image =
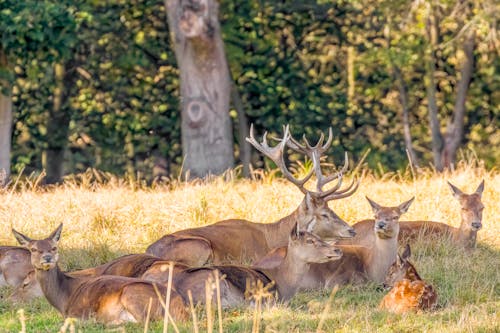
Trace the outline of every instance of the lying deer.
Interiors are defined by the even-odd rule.
[[[130,254],[115,259],[99,266],[65,273],[72,277],[95,277],[103,275],[112,275],[144,279],[149,281],[167,284],[168,270],[171,262],[148,254]],[[25,301],[43,295],[31,263],[29,251],[23,248],[19,248],[27,252],[27,256],[25,264],[26,268],[23,272],[18,270],[18,275],[21,279],[24,276],[22,283],[16,286],[11,296],[11,300],[18,301],[22,300]],[[173,263],[173,275],[189,266],[178,263]],[[6,270],[13,270],[12,266]]]
[[[397,259],[391,266],[385,280],[384,287],[391,288],[388,294],[384,296],[378,308],[389,310],[390,312],[401,313],[422,310],[429,310],[435,308],[437,304],[437,294],[432,286],[421,279],[415,268],[408,260],[411,254],[410,246],[407,244],[405,250],[401,256],[397,255]]]
[[[383,207],[367,197],[375,215],[375,219],[364,220],[352,225],[357,234],[354,238],[347,240],[341,240],[335,245],[342,250],[343,254],[341,260],[318,264],[312,264],[310,270],[302,279],[302,283],[305,289],[317,289],[327,287],[332,287],[337,284],[344,284],[350,282],[373,281],[379,283],[383,282],[389,268],[397,256],[397,239],[399,231],[399,217],[408,210],[414,198],[395,207]],[[263,268],[276,266],[287,252],[282,249],[276,249],[254,264]]]
[[[9,286],[14,288],[14,293],[9,297],[14,301],[25,301],[43,295],[39,285],[30,283],[34,274],[30,259],[30,252],[26,249],[22,247],[12,246],[0,246],[0,287]],[[16,295],[16,291],[28,284],[31,284],[24,295]]]
[[[461,205],[461,223],[458,229],[443,223],[428,221],[410,221],[400,222],[400,242],[405,242],[416,238],[420,236],[427,238],[431,235],[442,237],[449,237],[458,245],[468,248],[475,248],[476,244],[477,233],[482,227],[482,214],[484,206],[481,201],[482,193],[484,189],[484,179],[473,194],[465,194],[455,186],[448,182],[454,196]]]
[[[57,246],[62,230],[62,224],[48,237],[41,240],[34,240],[12,229],[13,233],[19,243],[31,252],[31,262],[34,268],[36,277],[47,300],[65,317],[74,317],[83,319],[94,318],[98,321],[107,324],[120,324],[126,322],[145,322],[148,312],[148,306],[151,305],[149,313],[151,320],[158,320],[163,318],[164,312],[160,298],[164,299],[167,292],[166,287],[145,280],[123,277],[106,275],[95,277],[73,277],[61,271],[58,265],[59,255]],[[169,313],[174,319],[183,320],[188,319],[188,313],[182,299],[175,290],[171,290],[170,309]]]
[[[247,287],[251,285],[257,285],[260,280],[262,286],[269,285],[273,280],[279,299],[287,301],[302,287],[303,276],[308,272],[311,263],[323,263],[339,259],[342,255],[342,251],[330,244],[323,241],[318,237],[306,231],[300,231],[296,225],[289,235],[289,240],[287,248],[287,254],[278,266],[267,269],[232,265],[224,265],[187,269],[176,275],[174,282],[180,294],[186,295],[189,289],[192,294],[194,302],[205,302],[206,293],[205,286],[207,281],[215,281],[215,271],[219,271],[219,276],[224,277],[220,283],[221,303],[223,307],[227,307],[241,305],[248,297],[251,292]]]
[[[255,140],[252,127],[248,141],[258,150],[273,160],[280,169],[285,177],[302,191],[305,196],[302,202],[296,210],[289,215],[274,223],[268,224],[251,222],[246,220],[236,219],[221,221],[211,225],[183,230],[164,236],[147,248],[146,252],[165,259],[183,263],[192,266],[202,266],[208,263],[218,264],[236,261],[240,263],[251,262],[263,256],[272,249],[277,247],[286,246],[289,233],[297,223],[300,230],[305,230],[314,234],[325,240],[352,237],[356,234],[352,228],[328,207],[329,201],[348,197],[356,191],[358,184],[351,183],[346,189],[340,190],[343,172],[347,169],[347,157],[343,169],[338,173],[325,177],[322,173],[320,163],[320,156],[330,147],[333,136],[330,128],[328,141],[323,145],[324,136],[322,135],[316,146],[311,146],[305,139],[305,146],[301,145],[290,136],[288,126],[286,126],[283,138],[277,146],[269,147],[265,133],[261,144]],[[287,168],[284,161],[284,151],[287,145],[291,148],[307,154],[312,160],[314,167],[302,180],[294,178]],[[311,177],[314,171],[317,178],[317,192],[309,191],[303,186]],[[338,178],[336,185],[326,191],[322,187]]]

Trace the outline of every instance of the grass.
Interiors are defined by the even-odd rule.
[[[12,227],[34,238],[46,237],[60,222],[65,223],[61,241],[61,265],[66,269],[84,268],[97,265],[124,254],[142,252],[151,243],[164,234],[190,227],[204,225],[228,218],[241,218],[266,223],[274,221],[292,212],[302,199],[302,194],[297,188],[270,173],[261,172],[252,180],[238,180],[231,174],[206,181],[187,182],[173,181],[166,185],[146,187],[140,182],[100,175],[102,182],[91,182],[96,173],[76,176],[60,186],[49,189],[40,188],[35,179],[20,182],[0,192],[0,244],[16,244],[10,231]],[[353,197],[331,202],[332,209],[349,223],[372,216],[371,208],[363,196],[367,195],[382,205],[396,205],[415,195],[415,201],[403,219],[435,220],[458,226],[460,209],[446,183],[447,179],[466,192],[473,192],[481,180],[485,179],[483,228],[478,235],[478,248],[469,254],[446,240],[434,243],[422,242],[412,248],[413,261],[422,277],[436,286],[439,297],[439,307],[435,312],[395,315],[376,309],[384,293],[374,285],[340,287],[334,298],[321,329],[326,332],[500,332],[500,223],[498,217],[500,210],[500,174],[496,171],[487,171],[472,164],[462,164],[456,171],[444,174],[425,171],[414,177],[409,174],[386,174],[380,178],[367,171],[360,172],[361,185]],[[264,307],[260,328],[264,332],[315,332],[329,300],[330,291],[299,293],[290,303]],[[27,332],[59,332],[65,320],[42,298],[26,304],[13,304],[0,299],[0,332],[20,332],[21,328],[18,311],[23,308]],[[228,332],[252,332],[254,313],[253,308],[240,308],[223,311],[223,331]],[[133,324],[111,328],[89,322],[77,322],[74,330],[82,332],[143,332],[144,326]],[[149,332],[163,331],[162,323],[151,323]],[[206,321],[202,310],[199,319],[201,332],[206,331]],[[193,332],[192,322],[179,326],[181,331]],[[218,331],[216,317],[213,324]]]

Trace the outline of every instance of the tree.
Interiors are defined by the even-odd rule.
[[[10,162],[11,140],[12,116],[12,101],[10,83],[6,76],[1,74],[8,74],[8,67],[7,58],[0,44],[0,173],[4,174],[3,178],[8,178],[10,171]],[[4,183],[5,179],[0,179],[0,187]]]
[[[233,148],[233,138],[229,113],[229,106],[231,86],[227,62],[218,19],[218,4],[216,0],[166,0],[165,5],[167,12],[170,31],[175,50],[177,62],[180,72],[181,113],[182,123],[181,127],[184,162],[184,171],[195,177],[203,177],[209,174],[219,174],[232,167],[234,163]]]

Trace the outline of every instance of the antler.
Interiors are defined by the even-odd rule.
[[[284,127],[284,134],[282,139],[280,143],[274,147],[269,147],[267,140],[267,130],[263,136],[262,143],[258,143],[254,136],[253,129],[253,124],[251,124],[250,131],[250,137],[246,137],[246,141],[253,145],[254,147],[266,156],[270,158],[280,169],[283,174],[288,180],[294,184],[305,194],[307,191],[304,186],[304,185],[311,177],[314,170],[312,170],[301,180],[294,178],[292,174],[288,170],[285,163],[284,158],[284,150],[291,137],[289,133],[289,127],[288,125]]]
[[[346,189],[338,191],[342,184],[342,178],[348,167],[348,160],[347,151],[345,154],[345,160],[344,165],[341,170],[334,174],[329,176],[324,176],[321,169],[320,157],[327,150],[328,150],[333,140],[332,129],[330,126],[327,142],[323,145],[324,139],[324,134],[322,133],[316,145],[312,146],[309,142],[304,133],[303,138],[305,145],[301,144],[290,135],[290,138],[287,144],[290,148],[306,155],[313,161],[313,168],[317,178],[317,194],[326,201],[340,199],[352,195],[357,189],[359,185],[359,180],[356,184],[354,180]],[[337,184],[328,190],[324,191],[323,187],[335,179],[338,179]]]

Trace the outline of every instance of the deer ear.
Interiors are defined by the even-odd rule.
[[[61,223],[57,228],[48,238],[49,239],[55,242],[58,242],[60,238],[62,230],[63,224]]]
[[[398,208],[401,214],[406,213],[408,210],[413,201],[414,201],[415,197],[412,197],[411,199],[399,205]]]
[[[18,232],[14,229],[12,229],[12,233],[13,233],[16,239],[21,246],[27,247],[30,242],[32,242],[32,239]]]
[[[293,240],[297,240],[299,235],[299,232],[298,223],[295,223],[295,224],[291,231],[290,235],[290,239]]]
[[[455,186],[448,181],[448,185],[449,185],[453,193],[454,197],[458,199],[462,194],[463,196],[463,192]]]
[[[476,190],[475,193],[481,196],[484,190],[484,178]]]
[[[316,199],[311,193],[307,191],[305,195],[305,200],[304,198],[305,204],[305,210],[307,211],[314,210],[317,204],[316,203]]]
[[[411,251],[410,246],[409,244],[406,244],[405,250],[403,252],[401,256],[401,259],[405,261],[409,259],[411,255]]]
[[[372,200],[368,197],[366,195],[366,199],[367,199],[369,203],[372,208],[373,212],[376,213],[380,211],[381,207],[381,206]]]
[[[398,267],[401,267],[403,264],[403,260],[399,254],[398,253],[396,263]]]

